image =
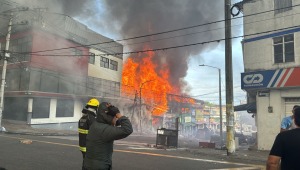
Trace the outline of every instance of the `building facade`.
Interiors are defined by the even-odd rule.
[[[276,136],[280,131],[280,126],[282,118],[291,115],[292,107],[296,104],[300,104],[300,81],[298,77],[300,72],[300,48],[296,47],[300,40],[300,28],[298,23],[300,23],[299,13],[300,9],[299,5],[300,1],[292,0],[268,0],[244,1],[243,7],[244,19],[244,38],[243,43],[244,67],[244,71],[241,75],[241,85],[243,90],[247,91],[248,107],[253,109],[248,112],[255,110],[254,114],[257,128],[257,149],[262,150],[270,150]],[[256,109],[252,108],[256,105]]]
[[[95,97],[102,101],[109,101],[120,97],[121,72],[123,61],[123,46],[120,44],[91,30],[86,26],[71,18],[60,14],[53,14],[43,11],[38,11],[30,10],[16,12],[10,17],[13,21],[8,53],[10,53],[6,73],[6,83],[4,97],[4,103],[3,118],[24,121],[30,124],[62,123],[69,122],[77,122],[81,116],[81,112],[82,108],[91,97]],[[2,53],[5,49],[5,35],[0,38]],[[5,29],[0,32],[7,32],[8,23],[5,18],[2,23],[7,23],[7,25],[2,25]],[[17,24],[24,21],[25,25]]]

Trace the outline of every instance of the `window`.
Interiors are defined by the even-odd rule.
[[[30,71],[30,75],[29,90],[34,91],[40,91],[41,79],[41,72],[43,72],[39,69],[35,69],[31,68]]]
[[[5,41],[1,42],[0,41],[1,53],[3,49],[4,51],[5,49]]]
[[[74,92],[75,82],[73,82],[74,78],[71,77],[66,75],[60,75],[59,78],[59,84],[58,82],[59,89],[59,93],[70,94],[74,94]]]
[[[74,79],[75,83],[74,84],[74,94],[81,95],[87,94],[86,93],[86,79],[82,77],[78,77]]]
[[[9,50],[13,52],[22,52],[26,53],[31,52],[32,44],[32,37],[28,36],[23,37],[18,39],[14,39],[10,41],[10,43]],[[18,57],[18,61],[28,61],[29,59],[30,54],[29,56],[29,54],[25,54],[23,55],[19,55]],[[5,44],[3,45],[5,46]],[[5,49],[5,47],[3,48]]]
[[[83,53],[82,52],[82,51],[76,48],[72,48],[71,51],[73,56],[74,55],[76,57],[81,57]]]
[[[103,80],[102,82],[103,96],[106,97],[119,97],[120,95],[120,83],[118,82],[116,82],[108,80]]]
[[[273,38],[274,50],[274,62],[277,63],[294,62],[294,35],[292,34],[288,34],[290,35],[286,35],[279,37],[277,37]]]
[[[89,53],[89,63],[91,64],[95,64],[95,54],[93,53]]]
[[[105,57],[103,57],[101,56],[100,66],[105,68],[109,68],[109,59]]]
[[[94,78],[94,96],[101,96],[101,94],[102,84],[101,79],[97,78]]]
[[[86,88],[87,94],[88,95],[93,95],[94,93],[94,78],[90,77],[88,77],[88,79],[86,87],[87,89]]]
[[[3,112],[3,118],[5,119],[18,120],[23,121],[27,121],[28,107],[28,98],[22,97],[6,97],[8,98],[4,98],[4,106],[5,110]],[[16,104],[17,102],[17,106],[16,108]]]
[[[20,76],[21,72],[20,69],[9,69],[8,71],[7,69],[6,80],[6,89],[9,91],[15,91],[19,90],[20,82]]]
[[[74,115],[74,102],[73,100],[63,99],[57,99],[56,116],[57,117],[73,117]]]
[[[0,50],[0,55],[1,59],[0,57],[1,60],[5,53],[5,42],[1,42],[0,45],[1,49],[0,47],[1,52]]]
[[[108,80],[104,80],[102,86],[103,84],[102,88],[103,86],[103,91],[108,93],[108,91],[109,93],[111,89],[110,88],[110,81]]]
[[[110,90],[113,97],[119,97],[120,95],[120,83],[118,82],[111,82],[111,90]]]
[[[274,0],[274,6],[275,14],[281,13],[287,11],[292,10],[292,0]]]
[[[42,70],[41,81],[40,90],[44,92],[52,92],[57,93],[58,91],[58,74],[55,72],[48,70]]]
[[[33,99],[32,114],[32,118],[49,118],[50,110],[50,99],[44,98],[35,98]]]
[[[20,84],[20,90],[23,91],[28,90],[29,86],[29,76],[30,72],[27,70],[23,71],[21,71]]]
[[[113,60],[110,60],[110,69],[113,70],[117,71],[118,69],[118,62]]]

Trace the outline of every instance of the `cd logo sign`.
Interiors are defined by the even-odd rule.
[[[263,75],[261,74],[250,74],[245,76],[244,75],[243,82],[246,84],[258,84],[262,82],[263,80]]]

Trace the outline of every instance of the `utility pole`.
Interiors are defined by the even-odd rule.
[[[140,125],[140,131],[142,134],[142,89],[143,85],[149,82],[154,81],[152,80],[148,80],[146,81],[142,83],[141,82],[140,89],[140,110],[139,108],[140,112],[140,116],[139,114],[140,118],[140,123],[139,121]]]
[[[138,95],[138,93],[136,89],[135,94],[133,106],[133,111],[131,115],[131,119],[133,122],[135,113],[137,103]],[[139,124],[137,121],[137,127],[138,129],[138,124]]]
[[[140,88],[140,102],[139,117],[140,119],[139,124],[140,130],[139,128],[141,134],[142,132],[142,92],[141,94],[142,90],[143,83]]]
[[[225,65],[226,85],[226,120],[227,126],[226,124],[227,138],[227,145],[226,143],[227,149],[227,156],[229,156],[235,153],[234,129],[234,122],[233,101],[233,88],[232,67],[232,50],[231,29],[231,15],[230,11],[231,5],[231,0],[225,0],[225,6],[224,10],[225,16]]]
[[[5,81],[6,74],[7,60],[10,56],[10,53],[8,52],[9,48],[9,44],[11,31],[12,22],[12,18],[9,20],[8,31],[6,38],[6,41],[5,52],[3,66],[1,82],[1,89],[0,93],[1,91],[0,98],[1,96],[0,107],[0,130],[1,132],[3,128],[2,127],[2,120],[4,101],[4,90],[6,82]]]

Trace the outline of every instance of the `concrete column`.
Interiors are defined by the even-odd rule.
[[[27,119],[27,124],[31,124],[32,114],[33,99],[34,98],[29,98],[28,100],[28,104]]]

